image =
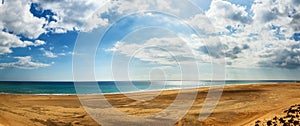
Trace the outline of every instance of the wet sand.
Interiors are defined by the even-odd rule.
[[[262,122],[267,122],[275,117],[283,117],[287,114],[283,112],[288,109],[293,105],[300,104],[300,83],[282,83],[278,84],[271,84],[237,85],[227,86],[225,87],[221,98],[217,106],[209,117],[203,121],[198,121],[199,114],[203,105],[208,89],[204,88],[198,89],[198,95],[190,111],[178,122],[174,125],[194,126],[192,125],[226,125],[231,126],[250,125],[254,126],[258,120]],[[62,126],[66,125],[83,126],[94,126],[99,124],[90,117],[84,110],[76,95],[61,96],[57,95],[18,95],[2,94],[0,97],[0,126],[17,126],[22,125],[35,126],[45,125]],[[169,106],[177,96],[178,90],[171,90],[169,91],[163,91],[157,98],[147,101],[137,101],[120,94],[109,95],[105,95],[106,99],[116,108],[122,112],[130,115],[141,116],[146,116],[160,112]],[[91,96],[91,103],[93,100],[92,98],[97,96]],[[135,93],[138,95],[143,95],[140,93]]]

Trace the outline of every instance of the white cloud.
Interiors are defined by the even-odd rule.
[[[278,67],[282,68],[295,69],[300,67],[300,45],[299,43],[294,41],[289,40],[287,41],[278,41],[278,44],[273,44],[266,47],[265,48],[265,49],[260,51],[259,58],[260,56],[261,60],[259,63],[259,65],[269,67]]]
[[[0,54],[11,53],[12,53],[11,47],[12,48],[24,47],[31,46],[37,46],[44,45],[45,43],[44,41],[40,40],[35,40],[35,42],[25,41],[20,40],[20,38],[15,35],[5,32],[0,32]]]
[[[42,67],[47,67],[51,65],[52,64],[47,64],[38,62],[34,62],[32,61],[32,57],[28,56],[24,56],[26,57],[14,57],[19,60],[18,61],[9,63],[0,63],[0,69],[11,68],[26,69],[34,69]]]
[[[199,31],[203,31],[204,33],[205,34],[214,33],[216,32],[214,24],[212,24],[212,23],[205,14],[199,14],[195,15],[195,16],[191,18],[186,20],[187,23],[193,27],[199,30]]]
[[[216,58],[224,56],[230,65],[239,67],[250,66],[258,67],[261,66],[270,66],[290,68],[294,68],[298,65],[299,53],[298,43],[289,39],[293,34],[300,31],[300,2],[297,0],[255,0],[251,8],[248,10],[244,7],[222,0],[213,0],[211,4],[210,9],[203,14],[188,14],[190,17],[184,19],[189,24],[201,30],[208,35],[201,39],[192,35],[181,38],[153,38],[148,40],[142,44],[138,43],[132,43],[118,42],[111,48],[106,50],[129,56],[132,56],[143,61],[154,62],[164,64],[172,64],[171,54],[179,59],[188,61],[196,56],[197,60],[202,61],[209,60],[210,56]],[[5,4],[0,4],[0,54],[11,53],[13,48],[44,45],[45,41],[37,40],[33,42],[27,41],[22,41],[18,35],[22,35],[27,38],[35,39],[50,28],[54,33],[64,33],[71,30],[78,30],[87,32],[99,27],[106,26],[129,12],[142,13],[146,10],[158,10],[181,15],[191,9],[174,1],[163,1],[159,0],[145,1],[138,0],[112,1],[103,0],[101,1],[92,0],[84,1],[72,1],[64,0],[58,1],[36,0],[26,1],[5,1]],[[39,3],[42,9],[49,9],[56,14],[52,17],[58,21],[49,23],[43,18],[34,17],[29,11],[31,2]],[[66,53],[53,53],[51,49],[47,50],[43,49],[44,55],[51,58],[54,58],[60,55],[66,55]],[[231,33],[226,26],[230,26],[232,30],[237,32]],[[220,39],[222,44],[213,44]],[[224,52],[220,51],[220,46],[225,48]],[[150,12],[145,15],[154,16]],[[164,22],[165,18],[160,18],[160,21]],[[165,23],[169,25],[177,22]],[[218,33],[224,33],[218,37]],[[187,43],[183,42],[182,39],[189,42]],[[188,50],[192,50],[193,56]],[[206,45],[202,42],[207,42]]]
[[[6,3],[4,4],[0,4],[0,27],[1,31],[4,28],[9,31],[13,32],[13,34],[21,34],[29,38],[36,38],[41,34],[45,32],[45,29],[43,29],[43,25],[47,22],[44,18],[38,18],[34,16],[33,15],[29,10],[30,10],[30,1],[28,0],[17,1],[13,0],[8,0],[4,2]]]
[[[63,48],[67,48],[65,49],[70,48],[66,45],[64,45]]]
[[[242,34],[246,35],[253,34],[264,34],[265,38],[262,39],[271,39],[267,37],[274,37],[276,30],[272,29],[273,25],[274,26],[280,27],[280,34],[284,35],[283,38],[290,38],[296,30],[300,31],[300,26],[298,22],[299,18],[300,6],[293,0],[255,0],[250,10],[246,11],[246,7],[241,6],[233,4],[227,1],[219,0],[213,0],[211,4],[210,9],[204,14],[212,23],[212,27],[209,23],[205,23],[211,29],[215,28],[215,33],[221,32],[221,33],[225,32],[226,33],[230,32],[230,29],[234,30],[236,34]],[[196,20],[200,17],[195,16],[192,20]],[[200,20],[199,23],[204,22],[203,20]],[[200,26],[205,26],[204,24]],[[228,30],[228,26],[230,26]]]
[[[221,56],[226,58],[226,60],[230,66],[237,67],[277,67],[293,69],[300,67],[299,58],[299,48],[300,44],[290,38],[295,32],[299,32],[300,30],[299,20],[300,10],[299,2],[295,2],[295,0],[255,0],[250,10],[246,11],[246,8],[223,0],[213,0],[209,10],[204,15],[198,14],[189,21],[192,25],[197,26],[206,33],[207,37],[201,38],[209,43],[211,38],[220,39],[223,47],[224,47],[224,51]],[[214,58],[218,56],[211,53],[219,51],[213,48],[218,46],[214,45],[208,45],[210,54],[206,53]],[[207,48],[202,48],[198,51],[208,52]],[[231,31],[225,27],[230,26],[232,31]],[[206,20],[207,17],[209,21]],[[217,33],[222,33],[221,35]]]
[[[267,41],[259,38],[262,36],[257,36],[258,40],[250,40],[254,37],[245,35],[239,34],[239,36],[229,36],[225,35],[221,36],[213,36],[205,38],[198,38],[197,36],[193,35],[183,38],[153,38],[148,40],[143,43],[118,42],[111,48],[105,51],[111,51],[118,54],[114,56],[124,56],[136,58],[143,61],[161,64],[162,65],[172,65],[176,64],[177,60],[181,63],[187,63],[196,61],[199,63],[208,63],[214,60],[221,59],[226,59],[227,64],[231,67],[247,68],[264,67],[278,67],[292,69],[298,68],[300,65],[300,44],[293,40],[278,40],[274,39]],[[219,40],[223,43],[218,43]]]
[[[5,4],[0,4],[0,54],[11,53],[13,53],[12,48],[17,48],[31,46],[38,46],[43,45],[46,43],[44,41],[40,40],[35,40],[34,42],[26,41],[21,40],[17,35],[21,35],[27,38],[33,39],[37,39],[36,38],[46,31],[42,28],[43,26],[46,22],[44,18],[40,18],[34,17],[32,13],[28,10],[30,10],[30,1],[26,0],[24,1],[5,1]]]
[[[188,48],[177,46],[185,44],[178,42],[180,39],[170,38],[153,38],[141,44],[120,42],[117,42],[114,47],[107,50],[119,53],[131,57],[131,56],[139,59],[143,61],[154,62],[162,64],[172,64],[168,58],[170,57],[168,53],[160,48],[164,48],[173,52],[176,52],[174,56],[188,61],[188,57],[184,57],[186,55],[183,50],[189,49],[193,51],[193,55],[197,57],[196,60],[203,61],[208,61],[211,59],[225,58],[228,64],[233,67],[278,67],[292,69],[300,67],[299,54],[300,43],[291,39],[291,36],[300,29],[299,21],[300,9],[299,2],[292,0],[256,0],[250,9],[246,11],[246,7],[236,5],[226,1],[220,0],[213,0],[209,10],[203,14],[199,14],[195,15],[191,18],[186,19],[186,22],[200,30],[207,35],[200,38],[192,35],[181,38],[189,42],[186,43]],[[152,45],[153,48],[144,48]],[[137,50],[139,50],[139,54],[135,54]],[[170,45],[167,48],[164,44]],[[231,29],[226,28],[228,25]],[[217,43],[220,39],[221,43]],[[221,35],[217,33],[222,33]]]
[[[43,49],[45,48],[41,48],[39,49],[45,53],[43,55],[50,58],[54,58],[59,57],[57,55],[50,51]]]
[[[251,10],[253,13],[253,23],[245,28],[245,32],[250,33],[269,34],[266,32],[275,32],[274,30],[272,31],[272,26],[275,26],[280,27],[280,34],[284,35],[285,38],[288,38],[292,36],[294,32],[300,31],[299,28],[299,24],[297,20],[299,19],[300,6],[293,0],[255,0],[254,4],[252,6]]]
[[[43,55],[49,58],[58,58],[56,57],[60,56],[72,55],[71,52],[66,53],[62,52],[60,53],[56,53],[52,52],[54,48],[52,47],[50,47],[49,50],[47,50],[44,48],[42,48],[38,49],[44,53]]]
[[[116,53],[118,57],[120,55],[119,54],[134,58],[141,59],[139,60],[155,63],[169,65],[174,65],[178,63],[200,62],[209,62],[207,61],[209,57],[205,55],[201,52],[196,51],[200,46],[204,46],[205,44],[200,41],[191,39],[187,40],[187,38],[175,38],[171,37],[173,38],[154,38],[150,39],[143,43],[131,43],[119,42],[115,43],[114,47],[110,48],[105,51],[112,51]]]
[[[256,37],[239,34],[240,35],[230,36],[225,35],[221,36],[214,36],[213,38],[221,40],[222,44],[221,46],[224,48],[224,52],[222,53],[221,58],[224,56],[229,67],[249,68],[262,67],[275,67],[291,69],[295,69],[300,67],[300,62],[299,58],[300,54],[300,43],[293,40],[279,40],[274,37],[273,38],[269,37],[269,40],[263,38],[267,37],[260,36],[256,36]],[[218,52],[218,50],[213,48],[215,46],[208,45],[207,48],[211,52]],[[217,58],[210,53],[206,53],[213,58]],[[210,40],[202,40],[208,42]],[[203,51],[202,49],[198,51]]]
[[[158,0],[146,1],[134,0],[136,1],[127,0],[125,1],[119,2],[120,6],[119,5],[118,11],[120,14],[124,14],[124,12],[129,12],[127,11],[136,12],[143,13],[143,11],[150,10],[156,10],[168,12],[178,14],[179,12],[179,7],[175,8],[173,7],[179,5],[176,5],[176,0],[172,1],[164,1]],[[184,2],[181,3],[184,4]]]
[[[93,31],[92,30],[103,26],[107,26],[112,23],[114,23],[118,19],[123,17],[126,15],[134,13],[143,13],[147,11],[151,10],[173,14],[178,14],[181,16],[189,16],[193,15],[191,9],[187,7],[188,2],[176,1],[169,1],[153,0],[149,1],[133,0],[114,1],[102,0],[74,1],[70,2],[69,0],[60,0],[59,2],[53,1],[41,0],[43,1],[37,0],[32,1],[41,4],[41,8],[50,10],[56,14],[53,18],[57,20],[57,22],[51,22],[44,27],[47,28],[51,28],[53,32],[60,33],[65,33],[66,31],[79,30],[85,32]]]
[[[56,58],[57,56],[57,55],[50,51],[44,51],[44,55],[50,58]]]
[[[34,44],[32,45],[37,46],[38,46],[46,44],[46,42],[41,40],[35,40]]]
[[[213,0],[211,4],[210,9],[206,12],[206,16],[209,18],[213,25],[217,30],[219,32],[223,32],[228,31],[224,28],[227,26],[231,26],[237,28],[244,27],[244,25],[249,24],[253,21],[247,12],[245,7],[236,5],[226,1],[220,0]]]
[[[84,31],[90,31],[96,28],[103,26],[108,25],[108,20],[104,18],[101,18],[100,12],[99,14],[95,13],[95,11],[99,8],[103,7],[104,4],[108,2],[107,0],[103,0],[99,1],[95,0],[81,1],[73,1],[71,2],[67,0],[56,1],[38,0],[33,0],[33,2],[38,3],[40,4],[42,9],[48,9],[55,13],[56,15],[52,17],[58,21],[56,22],[51,22],[44,27],[47,28],[53,28],[52,32],[59,33],[64,33],[67,31],[73,31],[74,29]]]
[[[16,34],[21,34],[29,38],[36,38],[43,33],[49,32],[45,30],[50,30],[56,33],[64,33],[68,31],[79,30],[85,32],[87,32],[100,27],[109,25],[110,21],[115,20],[122,17],[127,14],[132,13],[142,13],[147,10],[153,10],[164,11],[168,13],[175,13],[173,14],[186,13],[188,16],[190,12],[185,3],[176,3],[176,1],[163,1],[159,0],[145,1],[136,0],[134,1],[130,0],[120,1],[98,0],[76,1],[62,0],[58,1],[36,0],[26,0],[24,1],[6,1],[5,4],[1,4],[0,13],[0,29],[4,28]],[[50,16],[57,21],[48,22],[44,17],[39,18],[34,16],[30,11],[31,3],[37,3],[40,10],[50,10],[56,15],[47,15],[49,18]]]
[[[100,27],[109,25],[110,20],[115,20],[117,16],[118,18],[123,17],[122,15],[126,13],[135,13],[140,11],[141,13],[145,10],[157,10],[175,13],[179,13],[179,8],[184,9],[188,12],[186,8],[181,4],[176,3],[173,1],[162,1],[158,0],[148,1],[134,1],[128,0],[120,2],[121,1],[113,1],[103,0],[99,1],[95,0],[81,1],[72,1],[64,0],[58,1],[36,0],[26,0],[24,1],[6,1],[5,4],[0,4],[0,26],[1,34],[10,34],[10,37],[6,37],[7,41],[2,38],[2,41],[8,42],[12,42],[12,43],[16,42],[20,43],[21,41],[16,39],[19,37],[16,35],[21,35],[26,38],[35,39],[43,33],[51,31],[57,33],[65,33],[68,31],[79,30],[85,32],[87,32]],[[44,17],[39,18],[34,16],[30,11],[31,3],[38,3],[41,10],[50,10],[55,14],[51,17],[57,21],[48,22]],[[8,53],[12,53],[11,48],[15,48],[7,46],[8,47],[0,47],[0,54]],[[36,45],[42,45],[41,41],[35,41]],[[175,10],[173,6],[177,6]],[[26,45],[27,42],[22,42]],[[20,47],[27,47],[25,46],[17,46]],[[11,41],[12,38],[15,41]]]

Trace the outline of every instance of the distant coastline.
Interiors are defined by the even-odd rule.
[[[267,84],[260,84],[230,85],[224,86],[224,89],[221,98],[213,112],[206,120],[202,121],[198,120],[201,108],[204,104],[204,100],[207,96],[208,88],[202,88],[198,89],[198,93],[193,105],[185,116],[173,126],[194,125],[214,125],[218,126],[229,125],[235,126],[246,125],[255,125],[259,121],[259,123],[266,124],[275,117],[283,117],[287,114],[282,111],[289,109],[291,105],[300,104],[299,99],[300,83],[289,83]],[[23,124],[52,125],[67,125],[80,123],[82,125],[98,125],[85,110],[91,107],[96,110],[101,109],[94,106],[85,106],[83,107],[79,99],[76,95],[21,95],[1,94],[0,97],[1,102],[0,107],[1,118],[0,119],[0,125],[19,125]],[[160,112],[170,105],[177,96],[178,94],[178,90],[172,90],[168,91],[164,91],[158,96],[155,99],[147,101],[139,101],[133,100],[124,95],[120,94],[105,95],[105,98],[117,109],[126,114],[140,116],[148,116]],[[88,103],[95,104],[99,103],[94,99],[99,99],[98,95],[87,95]],[[127,122],[122,118],[111,117],[107,114],[107,118],[113,119],[119,123],[126,124]],[[133,122],[138,125],[143,125],[142,122]],[[194,90],[186,90],[187,94]],[[143,95],[143,93],[136,93],[136,95]],[[108,114],[111,109],[107,109]]]
[[[264,84],[283,83],[300,82],[300,81],[296,80],[233,80],[219,81],[221,80],[213,81],[204,80],[196,81],[183,81],[181,82],[185,84],[180,85],[181,81],[172,80],[166,81],[166,85],[160,81],[154,81],[152,87],[150,81],[134,81],[130,82],[124,81],[100,81],[95,84],[95,82],[69,82],[39,81],[0,81],[0,94],[20,94],[27,95],[25,94],[38,95],[74,95],[81,94],[79,95],[90,94],[90,95],[97,94],[119,94],[128,93],[145,92],[152,91],[169,90],[173,90],[195,88],[200,88],[214,86],[242,85],[249,84]],[[136,89],[127,88],[126,85],[131,84],[132,82]],[[79,84],[80,91],[76,90],[74,83]],[[119,83],[119,87],[121,85],[122,90],[119,89],[115,83]],[[100,87],[101,91],[98,91]]]
[[[225,82],[223,81],[228,82],[300,82],[300,80],[291,80],[277,79],[279,80],[273,79],[275,80],[152,80],[155,81],[194,81],[211,82],[211,81],[218,82]],[[109,80],[105,80],[89,81],[75,81],[65,80],[61,81],[51,80],[47,81],[35,80],[31,81],[25,80],[17,80],[11,81],[7,80],[7,81],[0,80],[0,84],[4,82],[20,82],[18,83],[27,82],[39,83],[42,82],[57,82],[66,83],[83,82],[128,82],[126,81],[121,80],[119,81]],[[132,82],[144,82],[148,80],[146,80],[132,80]]]

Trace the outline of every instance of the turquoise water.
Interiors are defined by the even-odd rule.
[[[97,82],[93,83],[89,82],[77,82],[75,87],[74,82],[0,82],[0,93],[3,94],[58,94],[56,95],[63,94],[100,94],[123,93],[138,92],[142,91],[165,90],[178,89],[191,88],[204,87],[220,85],[248,84],[262,83],[285,82],[295,82],[291,80],[285,81],[281,81],[275,80],[277,81],[268,80],[270,81],[226,81],[225,84],[220,82],[200,81],[164,81],[166,82],[160,81],[153,82],[145,81],[123,82],[106,81],[104,82]]]

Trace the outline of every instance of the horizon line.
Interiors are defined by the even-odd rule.
[[[236,80],[232,79],[227,79],[229,80],[82,80],[78,81],[72,80],[10,80],[0,81],[1,82],[127,82],[131,81],[135,82],[142,81],[211,81],[213,82],[220,81],[218,82],[223,81],[271,81],[269,82],[273,81],[286,82],[291,82],[296,81],[294,82],[300,81],[300,80],[288,79],[261,79],[257,80],[247,79]]]

